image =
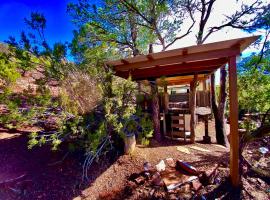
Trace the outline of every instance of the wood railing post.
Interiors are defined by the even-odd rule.
[[[229,108],[230,114],[230,173],[232,184],[235,188],[239,186],[239,144],[238,123],[238,107],[237,86],[237,75],[236,60],[236,56],[234,56],[229,58],[229,100],[230,104]]]

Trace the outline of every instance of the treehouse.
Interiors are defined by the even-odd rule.
[[[165,136],[189,138],[192,143],[195,142],[195,128],[197,119],[197,115],[206,115],[211,112],[210,101],[210,93],[209,76],[224,65],[228,65],[229,75],[228,74],[229,84],[229,99],[230,133],[230,172],[233,185],[238,187],[239,181],[239,145],[238,122],[237,78],[237,74],[236,57],[251,44],[258,39],[258,36],[247,37],[200,45],[186,47],[162,52],[128,58],[112,61],[108,61],[106,64],[114,69],[116,75],[125,78],[131,76],[132,80],[136,81],[140,84],[148,84],[151,88],[152,97],[151,100],[151,110],[154,126],[154,133],[157,140],[162,139],[162,132]],[[158,86],[163,86],[163,91],[162,96],[159,95]]]

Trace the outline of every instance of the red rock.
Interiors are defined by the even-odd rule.
[[[152,183],[157,186],[163,186],[164,184],[164,183],[159,173],[157,172],[153,175],[152,179]]]
[[[135,180],[135,183],[139,185],[140,185],[144,184],[145,180],[144,178],[140,176],[139,178],[138,176]]]
[[[201,182],[197,179],[195,180],[193,180],[192,182],[192,186],[196,192],[197,191],[202,187],[202,186]]]

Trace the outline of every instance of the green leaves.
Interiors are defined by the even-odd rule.
[[[251,55],[248,59],[244,60],[242,64],[240,65],[241,69],[239,73],[238,84],[239,104],[240,108],[249,111],[264,112],[270,108],[270,88],[269,61],[269,57],[267,53],[259,63],[259,55]]]
[[[5,53],[0,52],[0,79],[4,81],[6,86],[10,84],[15,82],[20,76],[20,74],[17,68],[16,63],[10,61],[9,55]]]

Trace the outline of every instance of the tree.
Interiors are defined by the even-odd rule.
[[[145,49],[143,39],[147,34],[147,29],[144,33],[142,29],[138,30],[137,19],[138,18],[131,13],[126,11],[125,7],[124,7],[116,0],[107,0],[103,2],[97,7],[96,5],[92,5],[87,1],[80,0],[78,4],[70,3],[68,6],[68,11],[73,18],[73,22],[78,26],[79,30],[75,32],[75,36],[73,41],[75,48],[77,45],[80,49],[79,50],[73,49],[73,53],[79,53],[82,49],[89,48],[94,48],[101,45],[105,43],[118,49],[117,51],[120,55],[118,56],[128,56],[132,55],[135,56],[141,53]],[[140,37],[140,44],[138,41],[138,37]]]
[[[264,53],[262,59],[260,53],[252,55],[244,59],[240,64],[240,68],[238,72],[239,76],[238,84],[239,90],[239,105],[240,109],[246,112],[256,112],[263,113],[267,112],[270,107],[270,78],[269,74],[270,72],[269,64],[270,62],[270,53],[268,48]]]
[[[156,0],[144,1],[138,1],[120,0],[121,3],[131,12],[138,16],[139,21],[139,25],[146,28],[154,35],[154,39],[158,40],[157,44],[155,40],[149,41],[149,53],[153,52],[152,51],[152,44],[161,45],[163,51],[167,49],[177,41],[182,39],[192,32],[191,31],[195,23],[194,19],[190,12],[187,13],[177,9],[176,2],[174,1],[160,1]],[[182,30],[181,27],[183,24],[183,20],[188,17],[192,18],[192,22],[187,29],[181,34]]]
[[[140,54],[153,52],[153,45],[161,45],[163,51],[179,40],[188,35],[195,22],[193,22],[188,30],[182,35],[178,36],[177,33],[181,31],[182,20],[187,16],[182,12],[176,10],[173,1],[157,1],[159,0],[143,1],[115,0],[106,0],[97,6],[95,5],[91,5],[86,1],[80,1],[76,4],[69,4],[68,9],[69,13],[73,16],[75,24],[79,26],[79,31],[75,33],[75,38],[73,41],[75,47],[79,47],[79,49],[74,48],[73,53],[83,55],[85,56],[77,56],[84,60],[86,54],[81,52],[86,52],[99,47],[105,46],[110,49],[111,56],[107,54],[106,59],[110,59],[115,58],[117,54],[121,57],[136,56]],[[158,102],[158,94],[157,85],[154,83],[152,87],[153,112],[154,118],[158,118],[159,113]],[[159,133],[159,123],[155,123],[155,132]],[[159,134],[155,134],[156,138],[160,138]],[[87,59],[89,62],[89,57]]]
[[[201,17],[199,17],[198,30],[196,36],[197,44],[201,44],[205,42],[212,34],[218,31],[222,30],[227,27],[232,28],[245,30],[252,26],[256,18],[262,14],[265,10],[266,6],[259,0],[254,1],[251,5],[244,4],[242,3],[240,10],[236,10],[231,16],[224,14],[225,18],[223,22],[214,26],[208,26],[209,20],[214,17],[212,14],[213,9],[215,9],[215,4],[216,0],[187,0],[185,1],[179,1],[179,7],[180,9],[184,8],[188,12],[190,12],[194,19],[197,14]],[[226,97],[227,97],[226,90],[226,76],[227,74],[225,66],[222,66],[220,72],[220,90],[219,92],[220,96],[218,100],[218,106],[215,95],[211,97],[211,102],[215,119],[215,123],[216,133],[217,142],[222,145],[228,146],[228,142],[226,134],[225,123],[225,119]],[[211,79],[211,85],[215,84],[215,76],[213,73]],[[211,88],[211,94],[214,95],[216,94],[214,85]]]

